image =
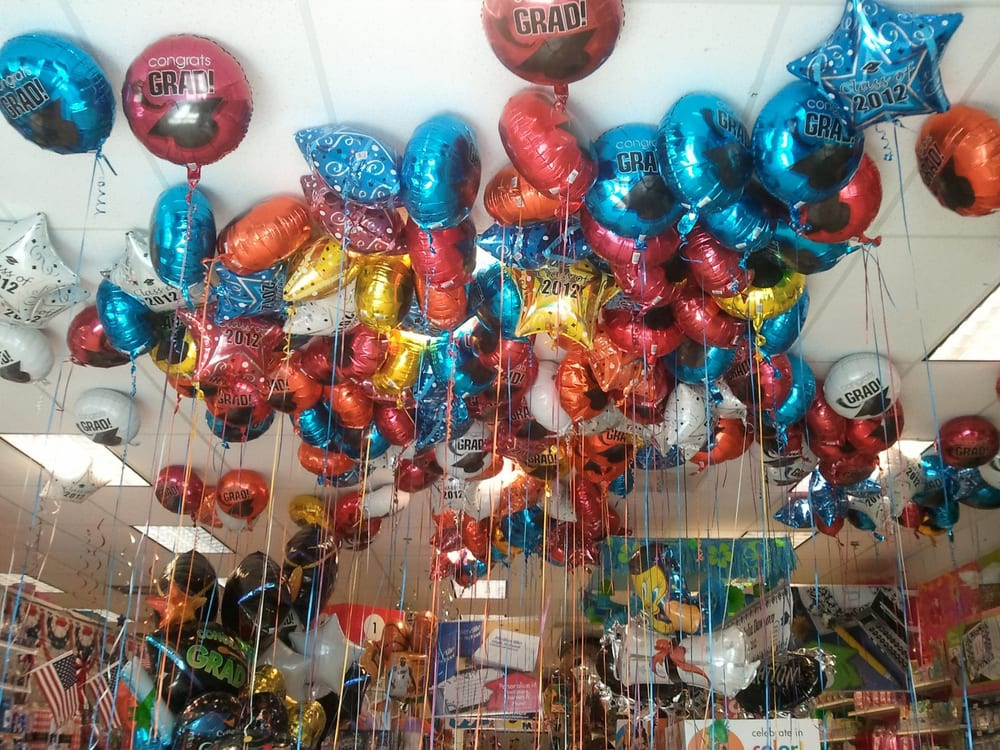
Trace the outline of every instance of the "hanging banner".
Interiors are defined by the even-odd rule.
[[[818,719],[781,718],[770,720],[744,720],[684,721],[684,750],[820,750],[820,729]]]

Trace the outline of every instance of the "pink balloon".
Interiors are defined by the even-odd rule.
[[[348,207],[340,196],[315,175],[311,174],[300,177],[300,183],[307,202],[310,215],[332,236],[349,245],[352,250],[368,254],[378,253],[393,254],[401,251],[404,222],[399,213],[393,209],[353,203]]]
[[[238,146],[247,132],[252,112],[252,93],[244,72],[238,61],[218,43],[200,36],[182,34],[164,37],[142,51],[127,69],[122,92],[123,109],[133,133],[154,155],[177,164],[189,165],[189,179],[197,179],[199,166],[219,160]]]

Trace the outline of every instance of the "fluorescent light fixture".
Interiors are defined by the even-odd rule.
[[[1000,286],[998,286],[962,321],[927,358],[932,361],[1000,361]]]
[[[788,538],[795,549],[809,541],[815,536],[814,530],[793,530],[775,521],[776,527],[766,534],[759,530],[747,531],[740,537],[744,539],[771,539]]]
[[[201,527],[183,527],[175,525],[133,525],[132,528],[156,542],[174,554],[186,552],[193,550],[206,554],[226,554],[234,551],[216,537]]]
[[[507,581],[502,579],[498,580],[486,579],[479,579],[469,586],[463,587],[453,580],[453,586],[456,598],[461,599],[502,599],[506,598]]]
[[[57,477],[64,479],[74,479],[86,473],[89,466],[98,480],[105,480],[111,486],[150,487],[149,483],[106,446],[99,445],[83,435],[59,434],[6,434],[0,434],[1,439]]]
[[[101,608],[103,609],[79,609],[73,610],[82,616],[99,621],[118,622],[119,614],[110,610]]]
[[[40,593],[53,593],[51,594],[65,593],[64,591],[29,575],[24,575],[8,573],[0,573],[0,586],[13,587],[23,584],[33,586],[35,592]]]

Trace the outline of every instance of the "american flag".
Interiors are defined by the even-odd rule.
[[[120,721],[115,706],[115,690],[117,686],[119,671],[121,663],[117,662],[111,666],[103,670],[86,682],[84,686],[89,700],[96,711],[102,726],[109,729],[120,726]]]
[[[40,666],[32,673],[39,689],[51,708],[56,725],[60,726],[80,710],[80,696],[78,666],[75,652],[68,652]]]

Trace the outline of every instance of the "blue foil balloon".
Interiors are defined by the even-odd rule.
[[[938,69],[940,56],[964,17],[959,13],[920,15],[891,8],[875,0],[858,0],[847,3],[838,26],[820,46],[787,66],[790,73],[817,86],[838,106],[857,128],[903,116],[946,111],[949,105]]]
[[[495,223],[478,235],[477,246],[502,263],[532,270],[553,259],[570,261],[584,259],[592,260],[593,256],[579,223],[574,218],[565,231],[559,222],[544,222],[526,225],[512,226]]]
[[[938,454],[928,454],[922,456],[920,460],[920,466],[923,477],[923,487],[913,495],[913,501],[926,509],[940,507],[944,505],[949,499],[954,497],[953,468],[944,463]]]
[[[633,491],[635,484],[634,469],[630,466],[626,466],[625,471],[611,482],[608,487],[608,492],[625,499]]]
[[[702,343],[687,339],[676,349],[663,358],[667,367],[678,381],[692,385],[705,384],[715,381],[725,373],[735,360],[737,352],[736,348],[726,349],[706,345]]]
[[[417,453],[444,440],[446,436],[456,438],[465,434],[471,426],[472,419],[465,401],[460,398],[453,398],[448,402],[447,388],[443,387],[421,399],[415,415],[415,449]]]
[[[809,302],[809,289],[805,289],[799,299],[793,307],[784,313],[764,321],[756,330],[758,351],[765,356],[771,356],[788,351],[800,335],[808,314]]]
[[[781,89],[763,108],[754,127],[752,139],[757,176],[767,191],[789,206],[817,202],[836,192],[847,183],[859,167],[865,140],[843,116],[842,112],[811,84],[804,82],[794,82]]]
[[[227,444],[234,442],[241,443],[253,440],[267,432],[274,420],[274,412],[271,412],[259,422],[248,425],[232,424],[222,418],[218,418],[206,409],[206,421],[213,434]]]
[[[642,124],[627,124],[607,130],[592,144],[598,167],[597,178],[585,196],[586,207],[597,222],[617,235],[631,239],[658,235],[671,226],[681,214],[658,169],[655,147],[656,131],[655,126]]]
[[[425,121],[415,129],[403,155],[401,170],[401,200],[409,215],[417,225],[425,229],[437,229],[457,225],[469,215],[480,186],[481,166],[479,151],[473,131],[463,120],[452,115],[442,114]]]
[[[467,335],[444,335],[433,340],[428,344],[425,355],[438,383],[447,383],[451,380],[453,394],[460,397],[481,393],[489,389],[495,381],[496,371],[482,363],[477,354],[472,337]]]
[[[386,206],[395,204],[400,188],[399,158],[395,150],[384,142],[351,126],[341,125],[324,125],[298,131],[295,135],[296,144],[315,173],[344,199],[367,205]]]
[[[486,328],[507,338],[514,338],[523,305],[523,301],[517,285],[507,271],[499,264],[493,264],[477,272],[472,283],[469,303],[470,309],[474,309],[478,317]]]
[[[728,247],[748,255],[767,246],[771,241],[774,233],[775,221],[757,196],[746,191],[738,200],[715,211],[705,212],[699,216],[701,223],[709,233]]]
[[[790,498],[774,515],[774,519],[781,523],[794,529],[809,529],[813,527],[811,503],[807,497]]]
[[[187,292],[190,286],[203,282],[206,272],[204,261],[215,255],[216,227],[211,206],[203,193],[196,189],[192,190],[184,183],[167,189],[158,198],[154,208],[151,220],[149,247],[155,269],[162,280]]]
[[[223,323],[237,317],[259,315],[283,314],[286,306],[283,296],[287,270],[282,262],[260,271],[238,274],[221,265],[216,268],[217,285],[212,289],[212,296],[217,303],[215,317],[216,323]]]
[[[99,150],[111,131],[115,109],[115,94],[103,72],[91,56],[66,39],[48,34],[29,34],[11,38],[0,47],[0,108],[9,123],[27,139],[41,147],[61,154],[80,153]]]
[[[930,508],[926,509],[926,522],[931,528],[950,532],[959,519],[960,511],[960,507],[958,503],[954,501],[949,501],[938,507]]]
[[[783,403],[773,410],[766,410],[763,414],[765,423],[774,427],[785,428],[801,420],[805,415],[814,398],[816,390],[816,383],[814,375],[810,367],[802,358],[792,354],[787,354],[791,365],[792,377],[792,387],[790,392]]]
[[[656,151],[660,171],[668,187],[681,202],[698,213],[727,206],[740,198],[754,168],[747,128],[726,102],[712,94],[696,92],[681,97],[661,120],[656,137]]]
[[[1000,507],[1000,490],[984,482],[977,468],[959,470],[961,475],[967,472],[974,472],[978,481],[965,492],[958,495],[958,501],[970,507],[984,509],[995,509]]]
[[[311,407],[303,410],[293,419],[300,437],[306,443],[311,446],[325,448],[329,446],[333,437],[335,427],[333,415],[326,402],[321,401]]]
[[[807,275],[832,269],[842,258],[858,249],[861,245],[846,243],[821,243],[802,236],[796,233],[787,222],[779,221],[776,226],[774,234],[774,242],[784,262],[794,270]]]
[[[107,280],[101,280],[96,295],[96,306],[97,314],[109,342],[112,347],[134,358],[152,350],[158,341],[158,334],[154,313],[139,300]]]

